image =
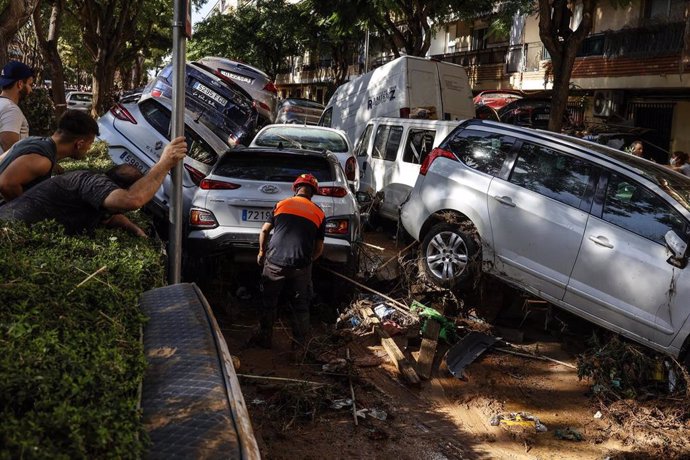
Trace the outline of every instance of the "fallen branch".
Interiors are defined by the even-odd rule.
[[[501,348],[493,348],[494,350],[508,354],[523,357],[552,362],[561,365],[574,369],[578,369],[575,365],[561,361],[542,355],[535,355],[527,353],[522,353],[507,349]]]
[[[364,242],[359,243],[366,246],[380,251],[384,251],[385,249],[385,248],[378,246],[377,246]]]
[[[394,256],[390,258],[375,269],[374,272],[375,273],[379,271],[393,260],[397,260],[402,254],[417,244],[417,241],[415,241],[409,245],[401,250]]]
[[[75,290],[82,286],[86,283],[91,279],[101,273],[107,269],[107,268],[106,264],[88,276],[81,282],[72,289],[67,295],[71,295]]]
[[[330,384],[320,382],[316,382],[303,380],[286,378],[277,377],[263,376],[244,374],[235,374],[239,377],[242,377],[252,379],[262,380],[279,381],[285,382],[307,384],[311,385],[326,386]]]
[[[348,380],[351,393],[352,405],[352,409],[354,421],[355,426],[358,426],[358,422],[355,395],[351,375],[348,369]],[[349,348],[346,348],[346,357],[349,363],[350,361],[350,352]]]
[[[391,306],[400,312],[410,317],[416,318],[409,310],[408,306],[380,292],[366,286],[346,276],[336,272],[328,267],[321,267],[322,269],[342,278],[354,284],[359,287],[375,294],[391,302]]]

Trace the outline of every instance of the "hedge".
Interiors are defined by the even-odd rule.
[[[29,227],[13,222],[0,224],[0,447],[0,458],[137,458],[143,456],[146,443],[139,406],[139,390],[146,364],[140,335],[145,319],[138,307],[138,298],[143,291],[163,285],[164,265],[160,243],[131,236],[120,230],[98,229],[94,236],[65,237],[62,227],[51,221]],[[68,165],[68,169],[81,169],[86,166],[106,167],[107,160],[100,145],[100,154],[83,163]]]

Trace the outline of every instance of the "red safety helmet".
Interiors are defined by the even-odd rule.
[[[313,193],[316,194],[318,190],[318,182],[315,176],[309,173],[305,173],[298,176],[294,182],[292,187],[293,191],[297,191],[298,186],[303,185],[310,185],[313,189]]]

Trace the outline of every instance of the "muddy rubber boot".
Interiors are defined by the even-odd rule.
[[[250,338],[247,343],[247,347],[259,347],[267,349],[271,349],[272,347],[273,325],[276,318],[276,314],[275,309],[271,311],[262,311],[259,320],[259,328]]]

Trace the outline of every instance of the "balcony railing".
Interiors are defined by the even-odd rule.
[[[604,56],[608,58],[625,57],[649,57],[680,53],[683,47],[684,22],[674,22],[676,23],[658,24],[646,27],[631,29],[624,29],[596,34],[586,38],[581,47],[577,57],[594,56]]]
[[[495,64],[503,64],[506,59],[506,54],[509,48],[508,46],[500,46],[492,48],[479,50],[463,51],[432,56],[433,58],[466,66],[488,65]]]

